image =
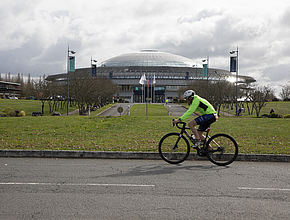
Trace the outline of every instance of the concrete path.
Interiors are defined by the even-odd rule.
[[[98,114],[97,116],[118,116],[128,114],[128,111],[134,103],[119,103],[115,105]],[[118,112],[118,108],[121,107],[123,108],[123,112],[121,114]]]
[[[184,115],[182,114],[188,110],[183,106],[179,104],[175,103],[169,103],[165,105],[164,105],[168,110],[169,111],[169,115],[174,116],[179,116]]]

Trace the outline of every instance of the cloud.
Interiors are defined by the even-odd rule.
[[[271,81],[273,82],[278,81],[284,80],[284,78],[286,83],[286,79],[289,79],[290,73],[290,63],[288,64],[283,64],[271,66],[267,68],[264,69],[262,77],[266,77],[267,78]]]
[[[35,76],[45,73],[50,74],[66,71],[67,45],[77,51],[76,58],[77,67],[85,67],[90,65],[90,57],[97,59],[99,63],[114,56],[125,53],[138,51],[145,48],[150,48],[173,53],[190,58],[200,64],[203,57],[210,56],[210,67],[229,69],[229,51],[239,47],[239,66],[240,74],[253,76],[262,83],[279,82],[275,80],[275,74],[282,80],[289,80],[289,74],[284,74],[290,61],[290,3],[283,1],[267,2],[260,0],[254,1],[246,0],[234,3],[227,0],[216,1],[208,0],[194,4],[188,0],[178,2],[171,0],[139,0],[135,1],[125,0],[98,1],[88,0],[86,2],[73,0],[69,2],[62,0],[25,0],[0,0],[0,72],[29,73]]]

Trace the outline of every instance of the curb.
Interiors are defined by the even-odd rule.
[[[98,151],[75,151],[53,150],[0,150],[0,157],[22,157],[45,158],[88,158],[103,159],[145,159],[152,160],[161,159],[158,152],[120,152]],[[247,161],[270,162],[290,162],[290,155],[285,155],[263,154],[239,154],[236,161]],[[197,156],[195,153],[190,153],[188,160],[207,160],[207,158]]]

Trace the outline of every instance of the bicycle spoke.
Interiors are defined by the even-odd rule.
[[[238,148],[236,143],[234,139],[231,137],[227,135],[223,134],[218,134],[209,139],[208,146],[208,155],[207,155],[210,161],[218,165],[227,165],[231,163],[236,159],[238,152]]]
[[[159,144],[159,151],[160,155],[163,159],[169,163],[179,163],[184,161],[188,156],[190,150],[188,142],[185,138],[184,136],[180,136],[180,134],[176,133],[172,133],[165,135],[161,140]]]

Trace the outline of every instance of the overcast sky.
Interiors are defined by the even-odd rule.
[[[272,85],[280,93],[279,86],[290,80],[290,0],[267,1],[263,0],[205,0],[201,1],[187,0],[72,0],[0,0],[0,73],[20,73],[36,76],[66,72],[66,60],[68,43],[70,48],[76,51],[76,64],[77,68],[90,66],[91,56],[100,63],[112,57],[125,53],[135,52],[144,49],[156,49],[160,51],[172,53],[189,58],[201,66],[201,60],[209,55],[209,66],[216,68],[229,69],[229,51],[239,48],[239,74],[254,77],[260,85]]]

